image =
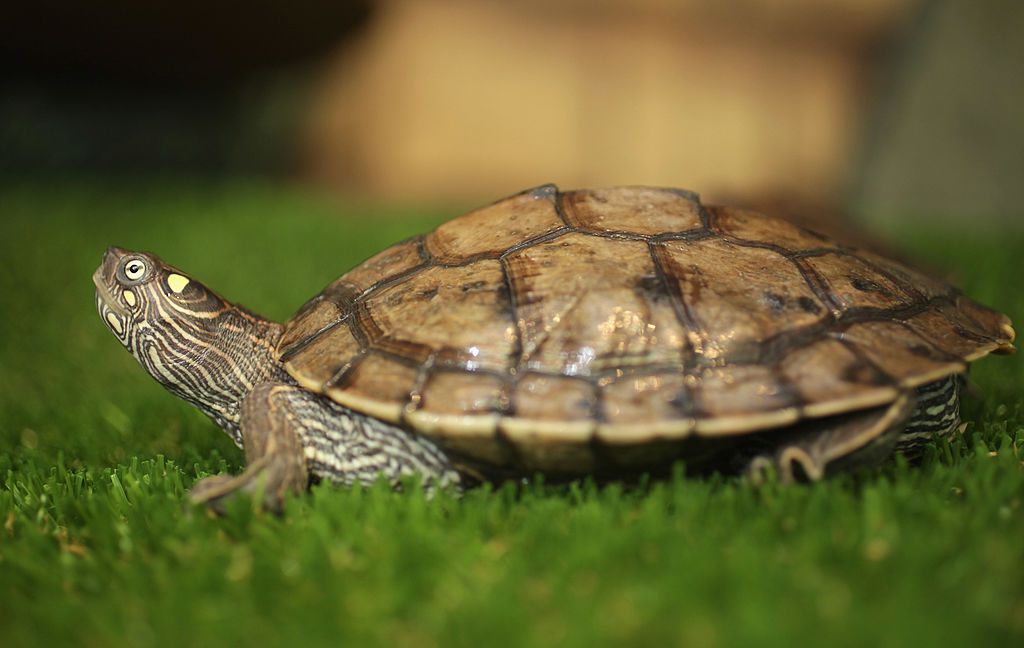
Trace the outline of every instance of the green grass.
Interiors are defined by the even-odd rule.
[[[184,494],[198,477],[241,467],[242,456],[210,422],[160,389],[119,346],[95,315],[90,275],[107,244],[150,249],[253,309],[281,320],[342,270],[394,240],[437,222],[441,214],[323,202],[289,189],[251,182],[209,187],[174,181],[129,184],[68,182],[0,185],[0,448],[0,641],[5,645],[357,645],[789,645],[803,641],[849,645],[1005,645],[1024,641],[1024,369],[1019,358],[985,359],[972,374],[980,397],[967,405],[968,432],[961,441],[930,446],[920,467],[896,461],[874,472],[808,486],[755,488],[736,480],[674,478],[629,490],[585,484],[476,490],[461,500],[374,488],[347,492],[324,486],[291,501],[283,518],[255,513],[240,500],[223,520],[188,511]],[[1022,237],[980,240],[962,234],[931,232],[910,242],[926,260],[953,273],[966,291],[1024,321]]]

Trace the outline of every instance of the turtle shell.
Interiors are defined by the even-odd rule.
[[[550,184],[508,198],[445,223],[432,232],[393,245],[349,271],[308,302],[287,325],[276,352],[297,383],[350,408],[434,437],[450,450],[492,465],[567,472],[591,471],[600,457],[695,437],[725,436],[787,426],[801,419],[836,415],[891,403],[901,392],[965,370],[966,363],[992,352],[1011,352],[1014,333],[1007,317],[970,300],[945,283],[873,253],[849,247],[779,219],[751,211],[702,205],[696,194],[684,190],[632,187],[562,192]]]

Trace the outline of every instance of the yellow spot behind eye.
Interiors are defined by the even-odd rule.
[[[137,302],[136,298],[133,292],[129,291],[124,291],[123,296],[126,303],[130,306],[134,307]]]
[[[188,278],[178,274],[170,274],[167,279],[168,285],[174,293],[180,293],[183,291],[190,281]]]
[[[106,319],[107,321],[117,334],[123,333],[123,328],[121,323],[119,319],[111,312],[106,312]]]

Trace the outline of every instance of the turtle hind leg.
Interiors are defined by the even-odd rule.
[[[898,440],[896,450],[911,459],[919,458],[926,444],[934,438],[950,438],[961,429],[960,408],[960,395],[966,384],[965,375],[956,374],[919,387],[916,391],[916,406]]]
[[[773,468],[783,482],[814,481],[836,473],[878,464],[891,455],[903,429],[914,408],[915,397],[911,391],[903,394],[893,402],[882,407],[821,419],[807,420],[791,428],[777,432],[767,431],[756,435],[761,447],[754,456],[743,459],[745,473],[756,483],[761,483]]]
[[[266,510],[280,513],[286,493],[304,491],[309,485],[310,475],[307,469],[300,435],[289,408],[289,393],[293,386],[281,384],[265,384],[257,387],[243,402],[241,414],[241,428],[247,466],[241,475],[218,475],[206,478],[197,483],[189,493],[192,503],[204,504],[216,513],[224,514],[224,503],[237,493],[262,493],[261,505]]]

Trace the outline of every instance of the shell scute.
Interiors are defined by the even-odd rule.
[[[375,416],[394,422],[400,420],[401,408],[408,399],[417,381],[417,370],[402,362],[376,353],[368,353],[355,359],[341,374],[325,382],[325,390],[327,395],[341,404],[358,409],[364,408],[367,402],[375,403]]]
[[[555,194],[549,186],[520,194],[449,221],[439,227],[425,237],[425,248],[440,263],[458,264],[475,257],[497,258],[512,246],[556,231],[565,227],[559,215],[554,200]],[[500,222],[501,228],[495,227]]]
[[[669,299],[658,299],[659,290],[638,290],[638,284],[646,277],[656,281],[656,271],[645,242],[607,239],[572,232],[554,240],[517,251],[506,258],[517,311],[521,342],[520,365],[523,369],[575,376],[588,376],[613,367],[664,362],[678,362],[686,340]]]
[[[277,346],[280,357],[287,360],[320,333],[329,327],[336,325],[340,319],[344,317],[343,308],[338,304],[319,295],[304,306],[291,321],[279,340]],[[343,353],[346,346],[340,351]]]
[[[717,206],[709,208],[715,228],[724,235],[753,244],[768,245],[785,249],[791,252],[798,252],[819,249],[833,249],[838,246],[826,237],[798,226],[787,221],[750,210],[735,208]]]
[[[371,294],[364,300],[360,318],[361,327],[366,333],[370,347],[405,356],[420,363],[431,361],[472,371],[477,370],[506,371],[512,361],[515,339],[515,325],[511,315],[503,271],[498,260],[481,260],[469,265],[452,267],[432,266],[398,284],[386,287]]]
[[[911,289],[894,280],[858,258],[847,254],[829,253],[819,256],[809,257],[804,260],[826,284],[830,297],[840,311],[856,308],[895,309],[905,308],[914,302],[914,295]]]
[[[604,387],[604,415],[609,424],[658,425],[664,422],[678,422],[672,427],[678,431],[679,437],[693,427],[694,407],[692,391],[687,382],[689,378],[680,372],[674,373],[638,374],[619,376]]]
[[[512,403],[516,417],[532,420],[547,420],[555,422],[591,421],[597,400],[596,395],[596,386],[589,381],[557,375],[527,373],[518,380],[512,393]]]
[[[923,338],[929,339],[933,345],[953,355],[966,359],[970,359],[979,352],[998,351],[1000,346],[993,336],[951,305],[943,304],[934,309],[925,310],[905,320],[906,325]]]
[[[443,439],[446,444],[454,443],[458,450],[468,456],[487,461],[493,461],[495,457],[507,457],[507,453],[498,439],[496,432],[500,418],[499,411],[505,408],[506,397],[504,384],[502,380],[492,375],[443,371],[431,373],[418,398],[414,399],[404,413],[404,421],[419,431]]]
[[[751,430],[746,425],[761,426],[752,415],[770,413],[776,425],[796,421],[798,414],[794,407],[799,404],[793,393],[786,387],[773,367],[760,365],[725,365],[703,369],[696,377],[695,395],[700,414],[697,423],[698,431],[724,433],[736,433]]]
[[[950,352],[936,348],[933,344],[902,323],[890,321],[877,321],[853,324],[843,331],[831,334],[849,345],[856,353],[904,387],[915,387],[965,369],[964,361]]]
[[[418,404],[419,408],[440,415],[462,416],[494,413],[506,410],[508,399],[504,381],[497,376],[464,372],[435,371],[429,377],[421,392],[421,399]]]
[[[284,356],[286,368],[304,387],[318,391],[341,371],[352,363],[362,352],[362,346],[350,327],[344,322],[336,323],[332,327],[319,335],[302,339],[304,344],[293,357]]]
[[[694,320],[692,329],[697,354],[709,360],[755,358],[762,342],[784,331],[813,325],[823,320],[828,314],[794,263],[771,250],[738,246],[725,241],[710,239],[694,241],[666,241],[658,244],[659,258]]]
[[[932,298],[950,296],[955,292],[952,286],[945,282],[922,272],[910,268],[896,260],[887,258],[867,250],[856,250],[856,256],[869,263],[908,290],[928,299]]]
[[[347,295],[357,296],[374,285],[386,281],[425,264],[420,251],[421,237],[415,237],[392,246],[371,257],[328,287],[324,292],[337,301],[344,300]]]
[[[825,338],[792,350],[780,361],[779,370],[782,378],[790,387],[799,400],[810,413],[831,414],[846,408],[848,403],[857,403],[865,407],[879,404],[892,400],[894,393],[889,377],[861,358],[845,345],[837,340]]]
[[[1013,341],[1016,337],[1009,318],[1005,315],[978,303],[962,295],[957,295],[955,301],[957,311],[962,315],[962,324],[969,322],[974,326],[964,327],[976,334],[994,338],[997,343],[996,352],[1003,353],[1014,353]]]
[[[563,209],[567,223],[581,231],[598,233],[621,232],[650,236],[690,231],[702,226],[701,207],[696,195],[690,192],[647,187],[616,187],[617,188],[580,190],[564,194]]]

